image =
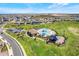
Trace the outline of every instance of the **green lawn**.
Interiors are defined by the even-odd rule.
[[[53,44],[47,44],[43,41],[37,39],[36,41],[35,41],[29,37],[28,37],[25,35],[23,36],[24,38],[25,39],[17,38],[17,35],[13,33],[7,31],[8,33],[14,37],[21,43],[24,48],[27,55],[36,56],[34,55],[41,56],[72,56],[79,55],[79,36],[74,35],[73,33],[68,30],[69,27],[78,28],[79,28],[79,22],[73,21],[62,21],[60,22],[55,22],[51,24],[42,24],[38,25],[40,24],[36,25],[23,25],[17,26],[14,24],[8,24],[4,27],[7,28],[12,28],[13,27],[18,28],[22,28],[27,30],[33,28],[48,28],[56,31],[57,33],[57,35],[63,35],[63,32],[67,38],[68,38],[64,46],[61,46],[59,47]]]
[[[0,41],[1,43],[1,38]]]

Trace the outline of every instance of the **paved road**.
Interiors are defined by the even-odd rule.
[[[20,46],[18,46],[20,45],[16,42],[17,41],[12,38],[3,33],[4,34],[0,34],[0,36],[4,37],[2,38],[8,41],[6,42],[9,42],[12,47],[14,56],[24,56],[23,52]]]

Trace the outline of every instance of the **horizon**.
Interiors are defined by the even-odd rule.
[[[39,14],[43,15],[48,14],[79,14],[79,13],[8,13],[4,14],[5,13],[1,14],[0,15],[11,15],[16,14],[14,15],[23,14],[28,14],[26,15],[31,14]]]

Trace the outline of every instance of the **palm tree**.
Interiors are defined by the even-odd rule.
[[[1,52],[6,51],[7,51],[7,48],[5,43],[1,50]]]

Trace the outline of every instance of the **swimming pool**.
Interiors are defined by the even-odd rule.
[[[42,29],[38,29],[38,32],[40,36],[44,37],[54,35],[56,35],[56,32],[46,28],[40,28]]]

